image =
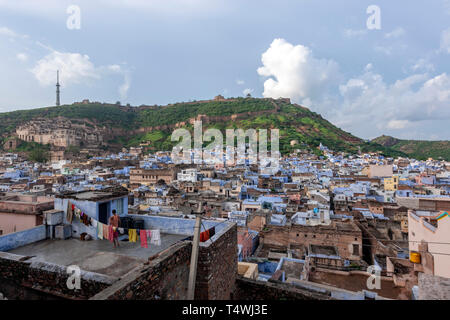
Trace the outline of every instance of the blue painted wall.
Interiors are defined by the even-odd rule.
[[[46,239],[46,228],[45,224],[40,226],[36,227],[22,231],[8,234],[0,237],[0,251],[8,251],[32,243]]]
[[[139,220],[144,220],[144,229],[159,229],[163,233],[186,235],[193,235],[195,224],[195,219],[187,219],[167,217],[152,216],[134,215],[127,215],[134,219]],[[202,223],[201,230],[202,232],[214,226],[217,227],[215,231],[216,235],[220,233],[228,226],[230,222],[226,221],[223,224],[222,222],[203,220]]]
[[[99,217],[99,205],[102,203],[108,203],[108,219],[112,214],[112,210],[115,209],[119,212],[117,207],[118,203],[117,199],[107,201],[97,202],[82,200],[67,199],[55,198],[55,208],[64,212],[63,218],[64,224],[69,224],[66,217],[68,205],[69,201],[86,214],[90,217],[98,221]],[[85,233],[91,235],[95,239],[97,239],[97,229],[91,226],[86,226],[74,217],[72,224],[72,237],[79,238],[80,234]],[[123,199],[122,214],[119,216],[124,216],[128,214],[128,197],[126,196],[119,199]]]

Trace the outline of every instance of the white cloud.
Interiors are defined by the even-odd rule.
[[[20,34],[16,32],[9,28],[5,27],[0,27],[0,36],[5,36],[11,38],[28,38],[28,35],[26,35]]]
[[[112,65],[110,65],[107,67],[110,71],[115,72],[121,72],[122,70],[121,66],[116,64]]]
[[[38,61],[35,67],[30,70],[41,85],[47,86],[55,83],[57,69],[60,71],[60,80],[62,85],[75,84],[91,79],[99,79],[100,77],[94,65],[90,60],[89,56],[76,53],[62,52],[54,51]]]
[[[106,67],[105,69],[110,72],[117,74],[122,75],[124,79],[122,84],[119,86],[118,91],[121,100],[123,100],[127,99],[129,90],[131,85],[131,72],[126,66],[122,66],[117,64],[113,64]]]
[[[60,79],[61,85],[65,86],[73,84],[85,83],[91,80],[97,80],[107,75],[116,74],[124,76],[123,83],[119,86],[118,91],[121,100],[126,99],[131,85],[131,78],[130,71],[120,65],[116,64],[105,66],[96,67],[91,61],[88,55],[83,55],[79,53],[66,53],[54,51],[38,61],[36,65],[31,71],[42,86],[54,85],[56,80],[56,71],[60,70]]]
[[[432,78],[425,74],[417,74],[401,79],[390,85],[386,83],[381,75],[368,71],[361,76],[350,80],[340,87],[341,98],[337,100],[341,107],[328,111],[334,121],[348,130],[352,130],[361,135],[370,132],[374,135],[378,135],[390,129],[394,130],[407,129],[412,126],[426,126],[426,121],[450,119],[450,110],[448,106],[450,102],[450,77],[445,73]],[[427,127],[422,127],[423,130],[434,130],[439,128]]]
[[[236,83],[239,85],[244,85],[245,83],[245,81],[243,80],[238,80],[240,79],[236,80]]]
[[[393,39],[398,38],[404,35],[405,35],[406,31],[401,27],[398,27],[391,32],[385,34],[385,38],[388,39]]]
[[[428,59],[421,59],[417,60],[411,67],[411,70],[414,72],[421,71],[430,72],[435,71],[435,69],[434,65],[427,60]]]
[[[379,45],[377,45],[374,47],[375,51],[382,53],[386,55],[391,55],[393,50],[392,47],[388,47]]]
[[[436,134],[442,137],[447,137],[450,133],[448,126],[438,127],[436,123],[450,123],[450,76],[445,73],[438,75],[417,72],[411,75],[388,84],[381,74],[376,73],[371,63],[367,64],[361,75],[344,80],[339,73],[339,66],[333,61],[315,58],[309,49],[301,45],[294,46],[283,40],[275,40],[270,47],[263,55],[263,67],[258,69],[258,73],[263,76],[270,76],[276,78],[267,80],[264,85],[264,97],[286,97],[291,98],[293,102],[302,104],[320,113],[336,125],[360,137],[373,137],[389,133],[409,138],[428,137],[432,134]],[[420,60],[412,67],[416,71],[423,70],[427,72],[432,70],[432,65],[425,60]],[[329,81],[332,79],[342,79],[339,81]]]
[[[243,91],[244,96],[247,96],[248,94],[252,94],[254,90],[249,88],[248,88],[244,90]]]
[[[345,29],[343,33],[345,37],[350,38],[359,37],[363,36],[367,34],[367,30],[365,29],[357,30],[349,29]]]
[[[444,12],[449,15],[450,15],[450,0],[443,0],[443,2]]]
[[[0,35],[11,37],[15,37],[18,36],[14,31],[6,27],[0,27]]]
[[[388,122],[387,127],[387,128],[392,129],[403,129],[409,126],[410,124],[411,123],[407,120],[392,120]]]
[[[262,54],[262,62],[263,66],[257,69],[258,74],[264,77],[270,77],[264,84],[264,89],[263,96],[276,98],[283,97],[288,97],[300,100],[308,98],[314,99],[323,93],[323,89],[335,82],[339,73],[337,63],[331,60],[320,59],[316,59],[309,48],[301,45],[294,46],[283,39],[275,39],[268,50]]]
[[[450,54],[450,28],[449,28],[441,32],[440,50],[442,51]]]
[[[128,92],[130,88],[131,84],[131,78],[129,73],[127,71],[124,76],[124,82],[119,88],[119,92],[120,98],[121,100],[125,100],[128,96]]]
[[[23,62],[27,61],[28,59],[28,55],[24,53],[18,53],[16,56],[17,59]]]

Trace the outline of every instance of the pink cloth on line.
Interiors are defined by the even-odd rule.
[[[110,225],[108,227],[108,240],[111,242],[115,241],[114,240],[114,232],[113,227],[114,226]]]
[[[143,248],[148,248],[147,239],[147,234],[146,230],[140,230],[140,234],[141,246]]]

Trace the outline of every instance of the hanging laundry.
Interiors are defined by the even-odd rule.
[[[103,237],[103,224],[100,222],[98,222],[97,227],[97,235],[98,239],[101,239],[102,241]]]
[[[114,232],[113,227],[114,226],[110,225],[108,227],[108,240],[111,242],[113,242],[114,238]]]
[[[161,245],[160,230],[158,229],[156,230],[151,230],[151,244],[153,244],[159,246]]]
[[[202,232],[200,234],[200,239],[199,240],[200,242],[204,242],[205,240],[205,234],[206,233]]]
[[[80,219],[80,216],[79,209],[76,208],[72,211],[74,212],[74,216],[78,219]]]
[[[141,246],[143,248],[148,248],[147,239],[147,234],[146,230],[140,230],[140,234]]]
[[[110,240],[109,239],[109,230],[107,225],[103,224],[103,235],[104,239]]]
[[[82,222],[85,226],[87,223],[87,215],[84,213],[82,213]]]
[[[215,227],[213,227],[208,230],[209,232],[209,238],[213,237],[215,234]]]
[[[71,225],[73,220],[73,216],[74,210],[71,208],[73,208],[71,203],[69,202],[68,201],[67,213],[66,217],[68,222],[69,222]]]
[[[204,242],[208,240],[209,240],[210,236],[209,235],[209,230],[207,230],[200,233],[200,242]]]
[[[124,228],[118,228],[119,233],[120,233],[122,236],[125,232]]]
[[[136,229],[129,229],[129,242],[136,242],[137,240],[137,234]]]

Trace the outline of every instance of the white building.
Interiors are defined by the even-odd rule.
[[[183,170],[177,174],[177,179],[178,181],[191,182],[197,182],[198,178],[198,173],[196,169],[187,169]]]

